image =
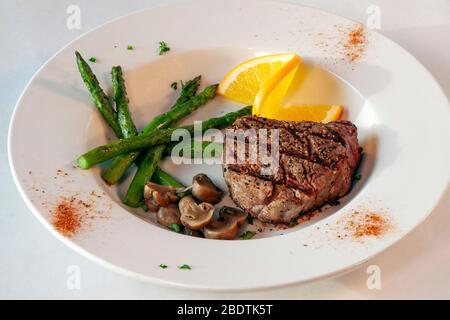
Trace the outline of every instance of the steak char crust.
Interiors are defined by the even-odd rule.
[[[234,163],[226,160],[237,157],[236,150],[231,151],[225,145],[223,170],[225,179],[234,202],[245,211],[254,217],[264,222],[281,223],[288,223],[303,213],[344,196],[350,191],[352,184],[352,178],[360,160],[360,148],[357,138],[357,127],[349,121],[340,120],[325,124],[305,121],[301,122],[280,121],[251,116],[240,118],[231,126],[230,130],[251,129],[267,129],[269,133],[268,143],[270,140],[270,129],[278,129],[279,137],[279,165],[272,175],[261,175],[262,165],[259,160],[255,163],[249,162],[248,155],[252,147],[257,149],[258,145],[245,140],[247,157],[240,163]],[[226,139],[226,144],[236,143],[237,137],[232,140]]]

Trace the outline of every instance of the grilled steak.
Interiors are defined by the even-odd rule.
[[[255,129],[256,133],[261,129],[278,129],[279,142],[278,153],[279,166],[270,174],[261,174],[264,165],[260,160],[259,154],[256,162],[248,159],[252,148],[258,148],[261,142],[249,141],[248,137],[236,136],[226,139],[223,168],[224,176],[232,198],[237,205],[254,217],[264,222],[283,223],[288,223],[303,213],[344,196],[351,188],[353,174],[360,161],[360,149],[357,138],[357,128],[350,121],[336,121],[325,124],[312,122],[294,122],[273,120],[252,116],[248,116],[237,119],[230,129],[235,133],[239,130]],[[246,146],[245,151],[246,158],[237,163],[238,156],[236,148],[230,148],[231,144],[236,145],[239,140]],[[270,146],[270,131],[268,131],[268,145]]]

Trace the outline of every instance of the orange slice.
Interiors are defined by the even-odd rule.
[[[343,109],[341,105],[301,105],[297,106],[280,106],[272,108],[265,108],[260,116],[273,119],[283,120],[296,121],[312,121],[325,123],[337,120],[341,117]]]
[[[223,96],[237,102],[249,105],[254,105],[255,98],[262,88],[265,87],[265,91],[269,90],[294,70],[302,62],[298,55],[291,53],[284,53],[270,55],[254,58],[240,64],[230,71],[219,84],[218,93]],[[255,109],[254,114],[259,113]]]

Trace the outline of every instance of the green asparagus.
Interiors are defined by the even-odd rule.
[[[141,134],[151,133],[154,129],[166,128],[183,117],[192,112],[200,106],[214,97],[217,86],[215,85],[207,87],[203,92],[194,97],[200,84],[201,77],[199,76],[189,81],[182,87],[182,91],[174,106],[167,112],[154,118],[143,130]],[[140,152],[132,152],[128,154],[121,155],[114,159],[110,165],[102,174],[102,178],[110,185],[117,183],[137,158]]]
[[[208,87],[202,92],[196,96],[197,91],[200,85],[201,76],[198,76],[193,79],[189,81],[182,85],[181,93],[180,96],[175,103],[169,110],[169,111],[153,118],[153,120],[146,125],[142,131],[142,133],[148,133],[155,129],[160,129],[168,126],[171,124],[170,121],[165,121],[167,120],[165,115],[170,112],[178,112],[183,109],[190,108],[194,109],[188,113],[193,112],[197,108],[210,100],[216,95],[217,85],[213,85]],[[174,121],[179,121],[183,116],[178,115],[173,117]],[[188,104],[190,99],[195,96],[197,97],[194,103]]]
[[[148,149],[147,151],[144,151],[144,156],[132,181],[123,200],[124,203],[131,207],[138,207],[142,203],[143,197],[143,193],[145,185],[151,178],[159,162],[166,147],[165,145],[160,145]],[[169,124],[163,128],[170,128],[172,124]],[[158,117],[155,118],[155,123],[158,123]],[[175,124],[175,121],[171,122]],[[195,97],[191,99],[195,99]]]
[[[80,53],[77,51],[75,51],[76,56],[78,68],[82,78],[87,88],[90,93],[92,100],[97,107],[108,124],[112,129],[118,138],[122,138],[123,137],[121,129],[116,120],[117,115],[108,98],[100,86],[98,80],[92,71],[90,67],[87,62],[83,59]]]
[[[145,185],[151,178],[159,162],[166,147],[166,145],[160,145],[150,148],[144,152],[145,154],[131,183],[123,200],[124,203],[131,207],[138,207],[142,203],[143,197],[143,193]],[[170,125],[166,127],[171,127]]]
[[[165,148],[165,145],[159,145],[149,149],[142,160],[141,166],[138,169],[131,183],[122,202],[131,207],[138,207],[142,204],[143,194],[144,188],[147,182],[149,181],[158,165],[160,159]]]
[[[121,67],[119,66],[113,67],[111,72],[113,89],[116,106],[118,123],[121,129],[122,134],[124,138],[130,137],[136,135],[137,131],[132,119],[130,113],[128,105],[129,101],[126,90]]]
[[[152,177],[151,181],[158,184],[182,189],[186,189],[185,185],[184,185],[177,180],[158,166],[155,170]],[[187,195],[191,194],[191,188],[186,188],[188,189],[178,193],[176,194],[181,198]]]
[[[216,92],[218,85],[211,85],[206,88],[200,93],[192,97],[188,100],[183,103],[177,105],[165,113],[157,116],[153,119],[153,121],[144,128],[143,133],[148,133],[153,130],[158,129],[164,128],[188,115],[215,97]]]
[[[103,162],[120,154],[126,153],[155,145],[169,143],[171,140],[172,133],[176,130],[182,129],[186,130],[192,135],[194,132],[194,125],[188,125],[178,128],[162,129],[146,134],[142,134],[120,140],[95,148],[80,156],[77,160],[78,166],[84,169],[88,169],[94,165]],[[215,118],[211,118],[201,123],[202,128],[202,132],[212,128],[220,129],[225,128],[232,124],[237,118],[251,114],[251,106],[229,113],[221,117]]]
[[[109,113],[101,113],[107,123],[115,127],[119,126],[122,134],[119,138],[122,136],[126,137],[135,135],[137,132],[128,109],[128,99],[126,95],[126,89],[122,74],[121,66],[117,66],[112,68],[112,77],[114,96],[117,106],[117,110],[118,116],[108,118]],[[196,93],[200,84],[201,77],[199,76],[182,85],[182,91],[180,96],[177,100],[176,104],[183,103]],[[182,188],[185,187],[169,174],[157,167],[153,177],[162,181],[161,184],[170,185]],[[88,65],[86,69],[86,64],[80,54],[76,52],[78,65],[81,65],[80,72],[84,75],[88,75],[89,84],[97,84],[97,91],[104,94],[102,90],[98,91],[99,86],[95,76]],[[113,113],[115,113],[110,104],[108,99],[106,97],[107,106],[110,106]],[[124,170],[124,171],[128,168],[128,164]],[[97,97],[97,95],[92,95],[93,97]]]
[[[185,186],[169,174],[163,170],[158,166],[159,167],[156,167],[152,177],[151,181],[157,184],[162,185],[171,186],[177,188],[185,188]]]
[[[138,207],[142,202],[145,185],[148,181],[150,181],[156,167],[161,159],[163,153],[167,145],[156,145],[158,146],[151,147],[142,153],[145,155],[143,157],[132,181],[129,186],[126,194],[123,200],[124,203],[131,207]]]
[[[192,158],[196,157],[196,148],[202,151],[202,156],[207,148],[212,151],[210,156],[214,158],[219,157],[222,153],[223,148],[223,144],[215,142],[207,141],[199,141],[191,140],[187,143],[189,144],[188,148],[190,148],[190,157]],[[173,148],[181,142],[173,142],[168,144],[167,145],[163,155],[167,156],[171,156]],[[185,156],[183,152],[186,143],[182,143],[180,153],[175,155],[183,157]],[[216,150],[221,150],[221,151],[216,154]]]

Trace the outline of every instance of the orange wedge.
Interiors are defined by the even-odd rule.
[[[264,86],[265,92],[269,91],[284,78],[297,68],[301,61],[298,55],[291,53],[284,53],[282,54],[276,54],[259,57],[254,58],[240,64],[230,71],[219,84],[218,93],[223,96],[237,102],[249,105],[254,105],[255,98]],[[258,115],[258,111],[254,107],[253,113]]]
[[[262,112],[260,116],[273,119],[295,121],[312,121],[325,123],[337,120],[341,117],[343,109],[341,105],[301,105],[297,106],[279,106],[272,108],[265,108]]]
[[[297,72],[302,72],[299,67],[302,62],[298,55],[291,53],[284,53],[258,57],[241,63],[229,72],[220,83],[218,89],[218,93],[227,98],[237,102],[253,106],[253,114],[259,116],[272,119],[296,121],[312,121],[325,123],[339,119],[343,110],[342,106],[336,105],[313,105],[283,106],[283,100]]]

